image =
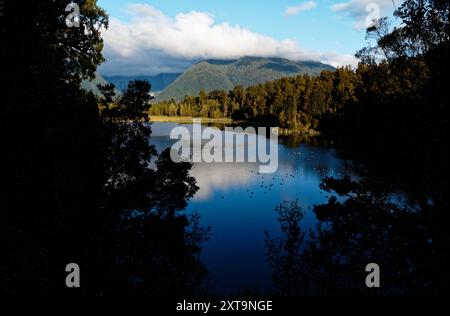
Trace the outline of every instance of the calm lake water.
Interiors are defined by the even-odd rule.
[[[264,238],[264,231],[267,230],[273,236],[279,236],[280,230],[275,207],[284,201],[298,200],[306,212],[301,228],[308,229],[316,222],[312,207],[327,200],[328,195],[319,188],[322,178],[326,176],[342,177],[345,172],[341,162],[336,157],[333,149],[294,143],[290,138],[280,138],[278,151],[279,163],[278,170],[273,174],[260,174],[257,163],[195,163],[190,174],[195,178],[200,189],[189,203],[187,212],[197,212],[202,215],[201,224],[211,228],[210,240],[203,245],[202,260],[216,281],[215,294],[222,295],[236,293],[245,287],[265,292],[271,289],[270,271],[266,258]],[[153,123],[151,143],[160,151],[172,145],[176,141],[169,138],[171,129],[179,125],[172,123]],[[182,125],[191,129],[191,125]]]

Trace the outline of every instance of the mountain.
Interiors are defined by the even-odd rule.
[[[155,76],[104,76],[105,79],[110,83],[114,84],[117,89],[121,91],[124,91],[128,85],[129,81],[136,80],[146,80],[151,83],[151,88],[152,92],[157,92],[161,91],[171,84],[176,79],[180,76],[180,73],[162,73]]]
[[[333,67],[319,62],[311,61],[293,61],[281,58],[243,57],[243,58],[231,60],[205,60],[194,65],[182,74],[156,97],[156,102],[172,99],[173,98],[178,101],[182,100],[186,95],[195,96],[202,90],[209,92],[213,90],[223,90],[227,91],[233,89],[237,84],[246,87],[282,78],[301,74],[318,75],[324,70],[334,70]]]
[[[96,73],[95,76],[96,77],[92,80],[83,80],[81,83],[81,88],[85,90],[86,91],[92,91],[94,95],[99,96],[100,94],[100,92],[97,86],[98,84],[105,85],[109,83],[98,73]]]

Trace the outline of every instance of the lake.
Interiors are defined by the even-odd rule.
[[[271,290],[270,270],[266,258],[264,235],[266,230],[273,236],[279,235],[280,230],[275,207],[284,201],[298,200],[304,209],[305,217],[301,224],[304,229],[312,227],[316,221],[312,206],[325,202],[329,195],[318,187],[325,176],[343,177],[345,171],[343,165],[336,157],[333,149],[296,143],[292,138],[279,138],[278,157],[278,170],[272,174],[259,174],[259,165],[255,163],[195,163],[190,173],[195,178],[200,189],[189,203],[186,212],[198,212],[201,216],[201,224],[211,228],[210,240],[204,244],[201,259],[217,282],[215,288],[215,294],[222,295],[236,293],[244,288],[257,289],[264,293]],[[172,145],[176,141],[169,138],[171,129],[179,125],[175,123],[153,123],[151,142],[160,151]],[[245,148],[245,143],[236,145]],[[182,125],[191,129],[192,125]]]

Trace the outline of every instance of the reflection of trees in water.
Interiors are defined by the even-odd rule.
[[[110,126],[113,130],[120,129],[112,134],[121,136],[109,145],[108,164],[110,172],[105,190],[104,208],[116,216],[111,216],[112,222],[108,224],[114,228],[106,238],[110,238],[111,258],[102,258],[103,264],[109,262],[111,275],[108,276],[111,286],[106,287],[113,293],[121,293],[155,295],[173,295],[200,294],[208,270],[199,262],[200,245],[207,237],[208,230],[200,227],[198,214],[188,215],[177,213],[187,207],[187,200],[191,198],[198,189],[194,178],[189,175],[191,163],[173,163],[170,158],[170,149],[166,149],[158,156],[148,141],[151,131],[149,125],[142,123],[133,123],[113,122]],[[149,161],[156,159],[154,168],[149,168]]]
[[[298,277],[301,273],[302,264],[300,258],[301,248],[305,240],[305,234],[300,229],[299,224],[302,219],[304,214],[297,201],[293,202],[284,202],[276,208],[278,215],[278,220],[280,224],[283,237],[276,239],[271,239],[268,232],[265,232],[266,238],[266,246],[269,263],[272,268],[272,275],[274,283],[282,295],[292,295],[303,292],[299,289],[305,286],[298,281],[304,281],[304,278],[298,279]]]
[[[302,135],[292,134],[293,135],[285,136],[280,136],[279,141],[280,143],[289,148],[297,148],[304,144],[315,145],[319,145],[319,143],[317,140],[306,135]]]
[[[299,225],[304,213],[298,202],[285,202],[276,209],[282,232],[281,238],[275,239],[266,234],[266,247],[274,283],[280,294],[289,296],[302,295],[349,295],[354,294],[373,295],[432,294],[441,291],[440,284],[442,277],[434,268],[440,265],[430,232],[420,213],[408,207],[391,203],[388,194],[377,192],[367,183],[358,183],[345,179],[341,181],[328,178],[322,184],[323,189],[337,193],[346,199],[341,203],[333,196],[326,204],[315,206],[314,211],[319,221],[316,228],[305,236]],[[365,269],[366,265],[373,262],[381,267],[381,289],[368,289],[365,284],[366,273]]]

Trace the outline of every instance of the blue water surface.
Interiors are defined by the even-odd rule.
[[[256,289],[267,293],[271,288],[270,270],[266,258],[264,239],[265,229],[273,236],[280,235],[280,230],[275,207],[284,201],[298,200],[306,213],[300,227],[307,229],[313,227],[315,220],[313,206],[327,201],[328,195],[318,187],[325,176],[342,177],[344,172],[343,164],[336,157],[333,149],[303,144],[293,145],[285,138],[280,138],[278,150],[279,168],[274,174],[261,174],[257,163],[195,163],[190,174],[195,178],[200,189],[188,205],[187,212],[198,212],[201,216],[201,225],[211,227],[210,240],[204,244],[201,259],[217,282],[215,286],[215,294],[222,295],[237,293],[244,288]],[[160,151],[172,145],[175,141],[168,138],[173,127],[181,126],[174,123],[153,123],[151,143]],[[182,125],[187,127],[192,131],[192,126]]]

